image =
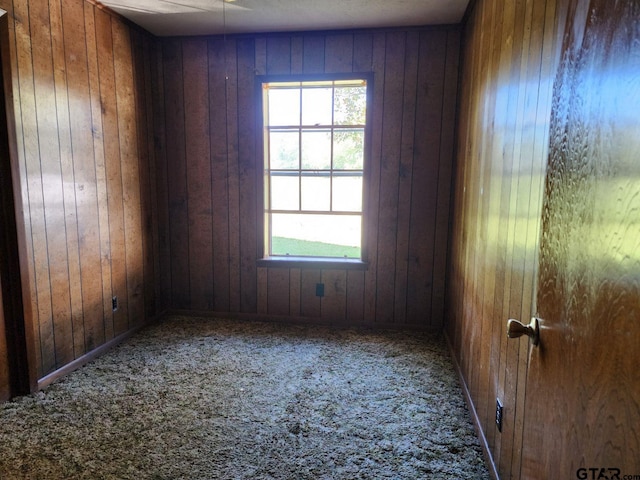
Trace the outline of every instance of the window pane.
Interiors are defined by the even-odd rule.
[[[300,88],[293,88],[291,89],[269,89],[268,94],[268,124],[271,126],[285,126],[283,125],[296,126],[300,124]]]
[[[270,255],[342,258],[361,258],[364,158],[364,125],[366,121],[367,85],[365,79],[355,80],[340,80],[294,81],[263,84],[266,155],[270,156],[265,161],[265,240]]]
[[[341,211],[358,212],[362,211],[362,196],[363,176],[339,176],[333,178],[333,211]]]
[[[322,170],[331,168],[331,130],[302,130],[302,154],[301,159],[302,169]]]
[[[298,131],[272,131],[269,137],[270,165],[270,169],[299,169],[299,135]]]
[[[297,175],[293,176],[279,176],[276,174],[271,174],[271,208],[274,210],[299,210],[299,178]]]
[[[302,90],[302,125],[331,125],[332,121],[332,88],[308,88]]]
[[[366,87],[343,87],[335,89],[334,100],[335,104],[334,109],[334,124],[339,125],[364,125],[366,117]]]
[[[302,196],[302,210],[319,211],[330,211],[330,197],[331,193],[330,176],[303,176],[301,180]]]
[[[361,215],[313,215],[291,214],[273,214],[271,223],[272,229],[271,255],[316,256],[360,258],[361,232]]]
[[[334,169],[341,169],[362,170],[364,161],[364,129],[349,129],[347,130],[334,130]]]

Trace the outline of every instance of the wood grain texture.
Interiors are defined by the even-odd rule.
[[[58,1],[21,0],[16,2],[0,1],[0,7],[9,11],[10,74],[13,81],[13,107],[16,136],[17,193],[23,206],[17,220],[25,236],[22,274],[25,293],[25,324],[33,321],[37,369],[32,383],[106,343],[119,334],[141,324],[154,311],[144,312],[145,265],[154,262],[155,252],[143,253],[152,231],[141,227],[149,204],[143,201],[141,192],[148,170],[141,170],[139,160],[149,150],[139,143],[149,141],[142,111],[148,103],[137,101],[145,97],[146,82],[137,83],[134,73],[145,69],[145,53],[134,55],[135,43],[147,33],[131,34],[132,26],[116,16],[83,0]],[[110,298],[118,296],[120,308],[112,315]]]
[[[5,282],[2,274],[6,254],[4,250],[5,243],[4,234],[0,238],[0,275],[0,402],[8,400],[12,393],[9,364],[9,355],[7,337],[7,330],[4,311],[4,301],[3,286]],[[0,180],[5,182],[6,172],[11,173],[9,143],[9,134],[6,120],[7,116],[5,95],[4,68],[11,65],[3,60],[8,51],[5,47],[4,51],[0,50]],[[7,20],[3,14],[0,18],[0,42],[8,45],[8,37]],[[0,215],[0,228],[4,233],[6,222],[4,215]],[[0,192],[5,193],[6,185],[0,185]],[[0,206],[1,213],[6,203],[4,198]],[[9,192],[14,191],[11,186]]]
[[[188,79],[188,95],[185,95],[185,140],[186,144],[185,159],[187,167],[187,182],[189,237],[189,271],[191,287],[190,305],[196,310],[209,310],[213,308],[213,293],[212,192],[211,167],[209,138],[209,108],[208,55],[206,39],[194,39],[183,44],[184,58],[184,77]]]
[[[576,478],[578,468],[620,468],[620,475],[638,472],[638,438],[631,425],[639,424],[640,384],[633,363],[637,364],[638,319],[638,232],[633,213],[638,209],[637,165],[631,158],[637,147],[637,121],[637,81],[626,73],[638,71],[637,4],[575,1],[515,2],[491,0],[475,2],[465,25],[458,130],[457,165],[446,330],[474,404],[482,434],[501,478]],[[531,351],[526,341],[507,340],[504,334],[507,317],[526,320],[537,311],[543,319],[542,346]],[[496,396],[506,405],[502,433],[494,425]],[[546,176],[546,198],[542,202]]]
[[[553,76],[558,64],[558,36],[562,34],[562,23],[558,21],[567,3],[550,0],[545,2],[485,0],[476,2],[469,13],[463,36],[460,101],[458,113],[456,180],[447,298],[447,317],[446,330],[475,407],[482,434],[500,478],[531,478],[520,473],[523,447],[525,402],[527,395],[528,351],[526,342],[508,341],[505,334],[507,318],[527,320],[534,312],[535,279],[537,272],[538,232],[542,210],[541,192],[543,187],[547,156],[546,132],[549,128]],[[501,433],[495,427],[495,398],[500,398],[505,406]]]
[[[435,260],[439,257],[438,285],[443,289],[447,243],[451,172],[459,31],[453,27],[428,29],[330,33],[320,32],[208,38],[207,53],[184,47],[195,40],[178,38],[162,40],[165,71],[163,91],[168,158],[168,179],[175,182],[192,168],[194,177],[211,175],[212,190],[202,190],[201,202],[213,205],[210,213],[196,216],[191,198],[168,216],[159,230],[169,229],[184,241],[171,243],[170,257],[174,263],[177,257],[193,258],[194,252],[186,243],[194,233],[212,230],[214,306],[198,305],[188,298],[205,287],[201,282],[209,280],[185,276],[181,270],[160,272],[180,298],[171,297],[170,309],[205,309],[218,312],[259,313],[304,317],[344,324],[362,323],[436,329],[443,324],[444,291],[438,292],[438,308],[431,302]],[[302,73],[347,73],[352,71],[374,72],[374,96],[365,239],[369,268],[364,272],[302,268],[271,272],[275,267],[256,267],[262,241],[261,192],[262,156],[256,125],[258,102],[255,96],[256,75]],[[195,165],[181,151],[196,148],[185,136],[184,122],[191,122],[190,105],[202,105],[201,70],[179,77],[180,66],[205,62],[208,57],[208,135],[192,141],[210,144],[210,154],[202,151]],[[158,187],[158,195],[168,195],[170,206],[183,187],[181,183],[165,192]],[[408,273],[407,258],[417,255],[410,251],[420,251],[420,265]],[[315,297],[315,285],[326,280],[324,298]],[[415,193],[431,192],[428,198]],[[198,108],[195,115],[205,118]]]
[[[0,361],[3,370],[1,387],[5,395],[21,395],[34,391],[37,385],[37,367],[39,360],[35,334],[36,327],[32,307],[33,294],[29,284],[29,277],[23,273],[29,271],[27,235],[30,230],[19,220],[24,210],[22,191],[27,182],[20,174],[19,152],[24,144],[19,126],[12,120],[21,109],[15,87],[18,83],[15,66],[16,62],[13,24],[10,20],[12,11],[8,10],[0,14],[0,198],[0,223],[2,227],[0,258],[0,267],[2,299],[1,303],[3,319]]]
[[[105,147],[103,129],[98,58],[97,51],[96,22],[94,9],[84,3],[84,15],[87,53],[87,66],[91,111],[91,131],[93,139],[93,153],[94,159],[98,231],[99,235],[99,253],[102,296],[102,317],[99,326],[92,332],[96,336],[101,328],[104,339],[113,337],[113,327],[111,274],[108,196],[106,178]],[[97,303],[95,308],[99,308]]]
[[[0,309],[0,402],[3,402],[9,399],[12,395],[11,380],[9,368],[9,354],[7,344],[7,339],[4,314],[3,309]],[[0,301],[4,302],[1,289],[2,285],[0,285]]]
[[[576,475],[579,469],[597,468],[597,474],[614,475],[610,468],[618,469],[620,476],[636,474],[640,469],[640,441],[637,430],[640,419],[640,374],[638,370],[640,330],[640,225],[637,214],[640,208],[639,166],[637,160],[640,99],[640,87],[637,74],[640,69],[640,31],[637,24],[640,6],[633,2],[612,4],[601,0],[587,2],[572,1],[569,6],[560,65],[554,86],[549,143],[549,159],[544,196],[537,305],[543,328],[542,347],[531,352],[526,402],[527,411],[522,476],[526,478],[546,478],[554,472]],[[553,405],[554,409],[542,408],[542,402]]]
[[[209,95],[209,122],[210,132],[207,136],[212,146],[210,160],[211,164],[212,222],[213,268],[215,282],[213,282],[214,296],[214,308],[219,311],[230,311],[230,225],[229,221],[230,213],[229,205],[230,201],[228,177],[230,148],[228,142],[227,105],[226,95]],[[208,40],[208,91],[215,92],[225,91],[227,87],[226,49],[223,39],[217,38]]]

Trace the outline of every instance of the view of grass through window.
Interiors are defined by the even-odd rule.
[[[263,108],[265,156],[265,178],[266,248],[270,256],[289,256],[351,258],[361,258],[364,154],[367,93],[366,80],[346,80],[263,83]]]
[[[293,238],[279,237],[272,237],[272,255],[279,255],[313,256],[347,258],[360,258],[361,254],[361,247],[302,240]]]

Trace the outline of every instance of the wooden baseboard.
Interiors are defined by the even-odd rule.
[[[470,412],[476,433],[480,441],[483,451],[486,463],[490,474],[494,480],[500,480],[496,465],[490,451],[486,437],[483,430],[467,385],[456,357],[454,349],[449,337],[445,331],[444,335],[449,349],[454,366],[458,376],[469,411]]]
[[[160,319],[160,315],[146,322],[123,333],[104,344],[78,358],[38,380],[37,385],[37,390],[41,390],[54,382],[60,378],[68,374],[100,356],[105,353],[145,327]]]
[[[402,330],[407,331],[430,332],[442,332],[441,328],[414,324],[372,323],[374,322],[348,322],[344,320],[334,320],[317,317],[310,317],[283,315],[275,315],[256,313],[232,312],[168,309],[163,316],[173,316],[171,315],[191,317],[216,318],[249,321],[259,321],[298,325],[311,325],[326,326],[338,328],[348,328],[377,331]]]

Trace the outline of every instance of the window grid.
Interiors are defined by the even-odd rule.
[[[363,198],[360,198],[360,208],[356,210],[335,210],[334,199],[335,186],[334,178],[339,177],[364,177],[364,138],[366,125],[362,123],[342,124],[336,125],[336,88],[360,86],[366,86],[366,81],[360,80],[347,83],[343,82],[288,82],[276,85],[270,84],[262,85],[268,89],[296,89],[298,93],[298,125],[270,125],[268,120],[270,107],[267,93],[264,97],[265,113],[265,160],[265,184],[266,188],[265,197],[265,216],[268,223],[267,242],[267,251],[272,255],[273,214],[352,216],[358,216],[362,227],[363,213],[362,206]],[[317,87],[326,88],[331,85],[331,122],[327,124],[303,124],[303,118],[305,114],[303,99],[303,93],[305,89],[311,89]],[[361,168],[356,169],[348,168],[335,169],[335,138],[336,132],[347,132],[360,132],[362,136],[362,152]],[[329,168],[303,168],[303,158],[304,152],[303,133],[316,131],[329,131]],[[296,133],[298,138],[297,161],[297,168],[272,168],[271,134],[275,132],[288,133]],[[329,181],[328,199],[329,203],[328,209],[304,209],[303,179],[310,177],[328,177]],[[273,177],[297,176],[298,190],[298,201],[297,208],[273,208]],[[360,191],[363,193],[363,183]]]

